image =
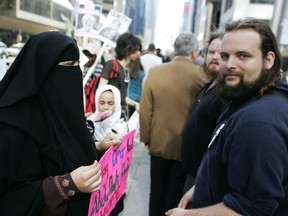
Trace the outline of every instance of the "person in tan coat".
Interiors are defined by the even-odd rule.
[[[175,39],[174,46],[175,57],[171,62],[150,68],[149,74],[145,82],[140,103],[140,128],[141,140],[148,147],[151,160],[151,181],[149,207],[149,216],[160,216],[165,215],[165,211],[177,205],[182,196],[186,175],[183,169],[181,158],[181,154],[182,132],[196,96],[204,85],[206,77],[200,70],[199,66],[193,63],[197,55],[198,42],[196,36],[192,33],[182,33]]]

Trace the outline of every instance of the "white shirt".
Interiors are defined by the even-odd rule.
[[[146,78],[149,72],[149,69],[154,66],[162,64],[162,59],[156,55],[155,54],[147,53],[140,57],[141,63],[143,66],[145,74],[145,76]]]

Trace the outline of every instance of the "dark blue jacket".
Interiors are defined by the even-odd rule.
[[[219,120],[213,136],[197,174],[193,199],[193,208],[198,208],[207,206],[222,202],[227,206],[239,213],[244,215],[263,216],[269,215],[278,216],[288,215],[288,109],[288,85],[281,83],[272,91],[259,98],[254,98],[240,104],[230,103],[221,116]]]

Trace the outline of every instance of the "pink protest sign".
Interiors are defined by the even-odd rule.
[[[135,129],[124,136],[122,144],[116,149],[113,146],[109,148],[101,159],[99,163],[101,164],[101,171],[102,179],[101,186],[100,190],[91,194],[88,216],[108,216],[115,206],[117,202],[121,197],[125,193],[127,185],[127,180],[129,168],[132,160],[132,156],[134,144],[133,137],[134,139]]]

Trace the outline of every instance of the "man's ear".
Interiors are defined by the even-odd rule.
[[[196,59],[198,55],[198,54],[197,50],[193,50],[192,53],[192,57]]]
[[[268,52],[264,61],[264,66],[266,69],[270,69],[274,64],[275,59],[275,55],[274,52],[270,51],[271,52]]]
[[[198,54],[196,50],[192,50],[191,55],[191,60],[194,61],[196,60]]]

